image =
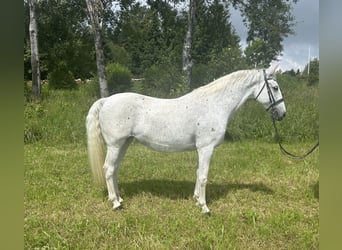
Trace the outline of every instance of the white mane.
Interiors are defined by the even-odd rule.
[[[236,86],[236,84],[241,84],[241,86],[245,86],[245,84],[253,84],[257,81],[255,80],[260,80],[261,74],[260,76],[260,71],[256,70],[239,70],[241,71],[234,72],[230,74],[223,76],[206,85],[205,85],[193,90],[191,93],[202,95],[209,95],[218,93],[222,93],[224,92],[230,87]]]

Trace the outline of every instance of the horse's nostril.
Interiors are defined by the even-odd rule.
[[[286,112],[285,112],[280,116],[279,117],[279,121],[283,119],[286,115]]]

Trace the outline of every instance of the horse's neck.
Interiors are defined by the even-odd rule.
[[[246,86],[246,87],[241,89],[238,91],[236,91],[237,95],[238,95],[236,101],[237,99],[237,102],[235,108],[237,110],[249,99],[252,97],[253,91],[254,91],[252,86]]]
[[[217,94],[214,98],[219,102],[220,102],[220,106],[224,109],[229,112],[231,111],[234,112],[238,110],[250,97],[251,99],[254,89],[254,87],[250,85],[244,84],[231,84],[226,87],[222,92]]]
[[[206,105],[203,100],[211,99],[210,103],[215,106],[214,108],[221,112],[225,113],[229,116],[238,110],[248,99],[252,97],[256,87],[255,81],[256,82],[255,75],[245,71],[241,71],[227,76],[219,79],[205,86],[199,88],[195,90],[188,95],[192,100],[196,95],[196,99],[200,102],[198,104]]]

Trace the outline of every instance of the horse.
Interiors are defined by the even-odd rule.
[[[276,67],[272,66],[267,69],[261,70],[257,69],[237,71],[224,76],[208,84],[198,88],[180,97],[171,99],[162,99],[134,93],[120,93],[95,101],[90,108],[86,118],[87,142],[89,160],[94,180],[98,183],[106,184],[108,192],[108,200],[112,202],[114,209],[120,208],[123,200],[119,195],[118,184],[118,171],[127,149],[134,138],[145,146],[157,151],[170,152],[196,150],[198,155],[197,175],[194,192],[194,198],[203,213],[211,213],[206,203],[206,187],[208,180],[209,166],[214,149],[223,142],[228,122],[236,111],[249,99],[253,98],[263,105],[275,120],[282,120],[286,113],[286,109],[283,97],[275,77]]]

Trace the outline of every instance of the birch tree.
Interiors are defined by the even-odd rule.
[[[188,89],[190,89],[191,85],[191,79],[192,69],[193,63],[191,53],[192,49],[193,31],[195,19],[196,4],[196,0],[189,0],[189,6],[187,24],[187,30],[184,43],[183,50],[183,70]]]
[[[28,0],[29,8],[30,21],[29,26],[30,41],[31,53],[31,59],[32,81],[32,92],[33,96],[36,100],[40,99],[40,89],[41,85],[40,68],[39,60],[38,41],[38,32],[36,16],[36,0]]]
[[[98,73],[100,89],[100,93],[101,97],[106,97],[109,95],[107,79],[105,68],[105,63],[103,49],[101,36],[100,29],[99,14],[103,8],[101,1],[97,0],[86,0],[88,12],[90,17],[91,24],[94,37],[95,44],[96,58],[97,69]]]

